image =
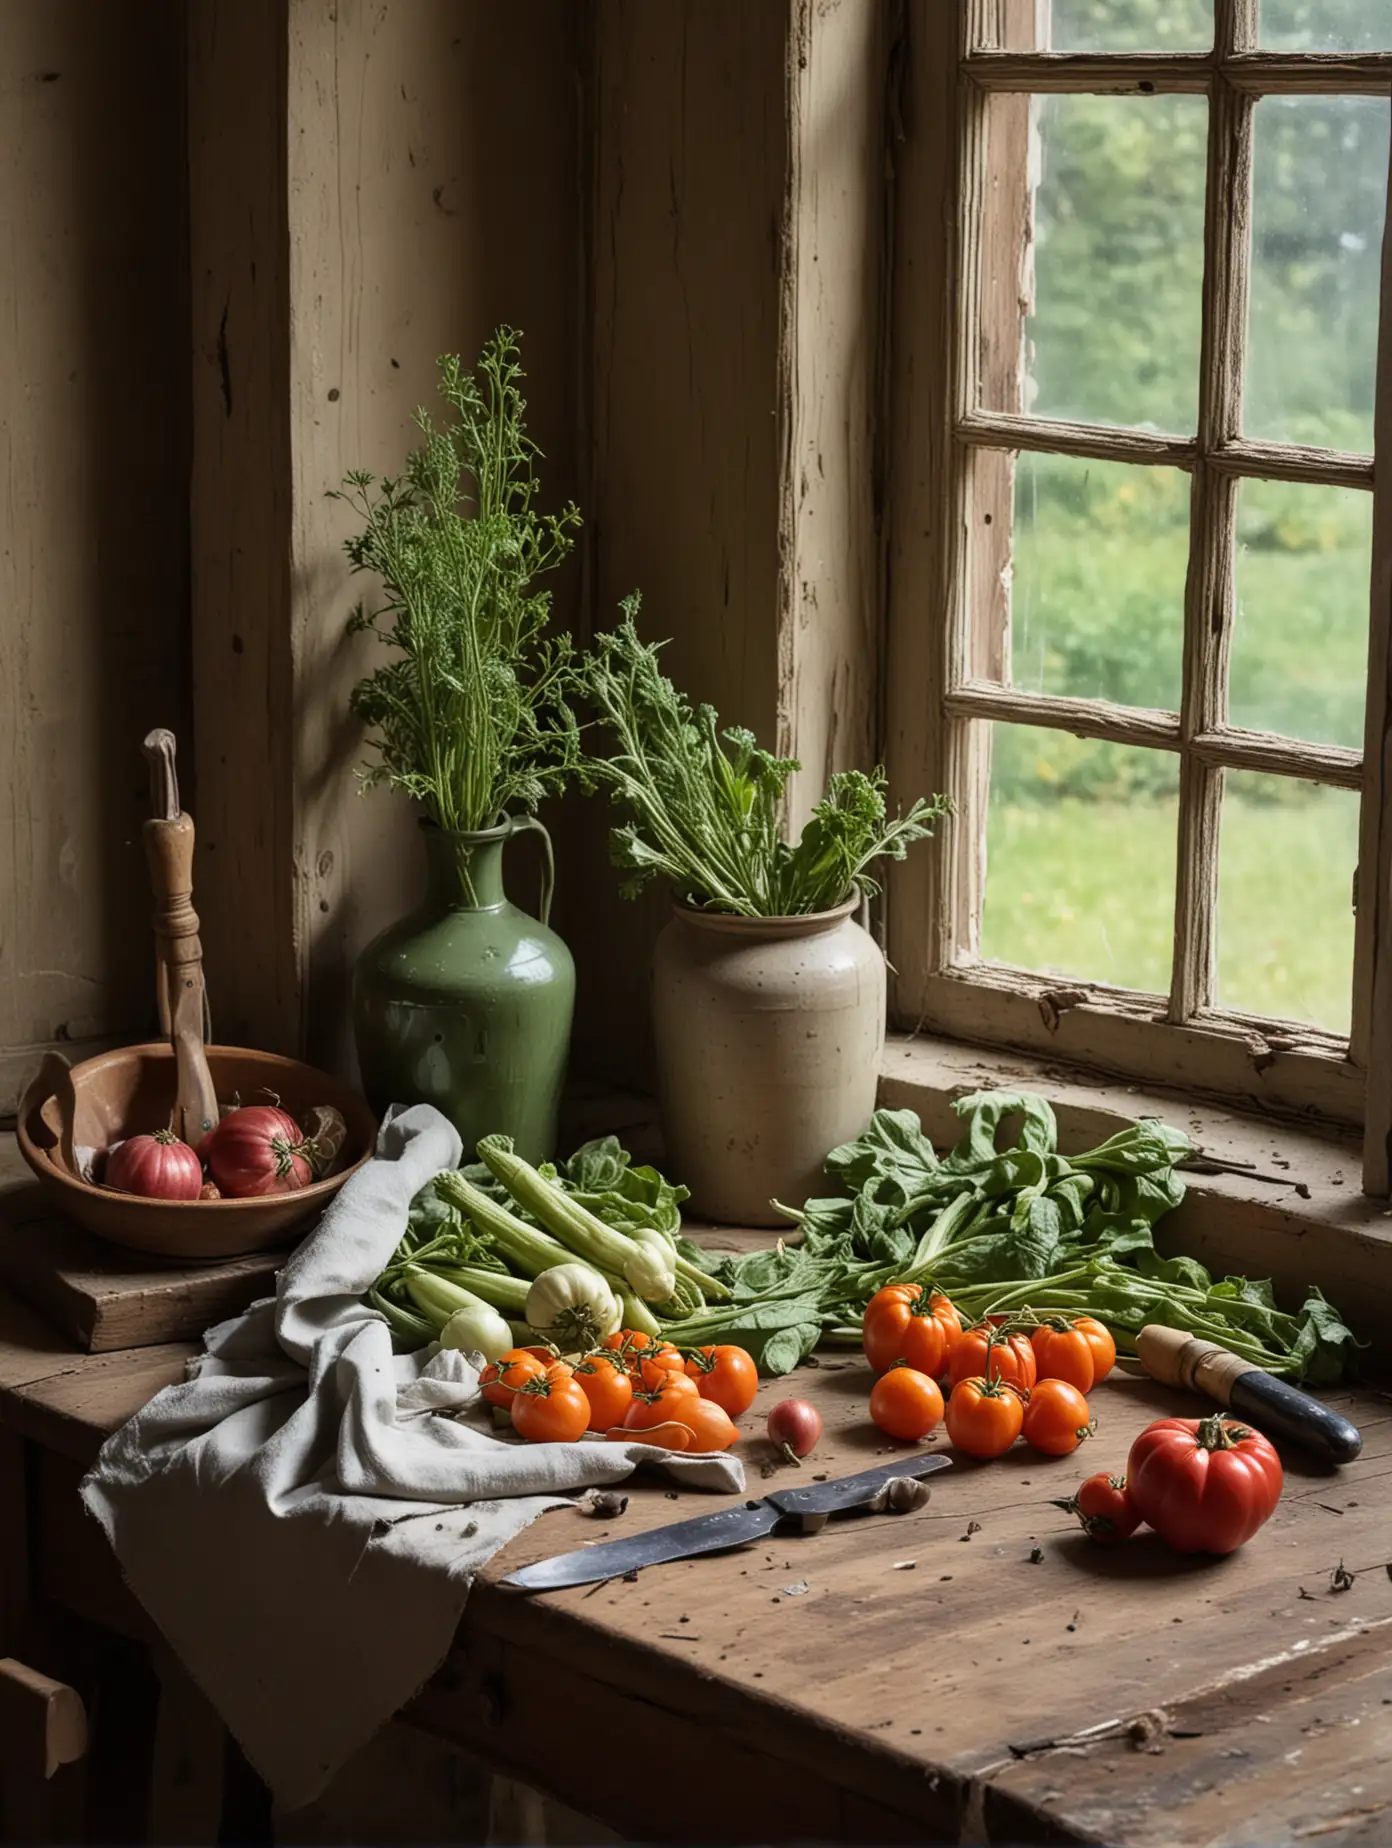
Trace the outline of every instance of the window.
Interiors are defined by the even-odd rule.
[[[1114,1070],[1368,1127],[1368,1186],[1385,1192],[1392,1113],[1392,812],[1384,812],[1389,583],[1371,563],[1392,553],[1373,473],[1375,402],[1392,72],[1392,0],[980,0],[941,7],[912,6],[897,201],[893,359],[896,398],[886,714],[896,784],[945,789],[956,808],[925,872],[897,868],[887,911],[899,1023],[1044,1051]],[[946,261],[932,249],[944,219],[955,227]]]

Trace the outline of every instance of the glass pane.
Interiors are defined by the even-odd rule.
[[[1352,878],[1357,861],[1359,806],[1357,793],[1251,772],[1226,772],[1221,827],[1217,949],[1219,1003],[1233,1009],[1316,1024],[1344,1034],[1349,1030],[1353,947]]]
[[[1011,600],[1012,675],[1014,684],[1035,692],[1108,699],[1120,703],[1177,710],[1180,696],[1184,595],[1188,549],[1189,479],[1181,471],[1022,453],[1015,464],[1015,529]]]
[[[1085,740],[1037,728],[995,724],[987,831],[987,869],[982,932],[982,953],[989,960],[1160,993],[1168,991],[1171,974],[1179,764],[1172,754]]]
[[[1389,108],[1385,97],[1265,97],[1255,106],[1253,245],[1243,423],[1254,437],[1371,453],[1381,244],[1387,185]]]
[[[1344,52],[1374,51],[1392,49],[1392,0],[1261,0],[1259,41],[1264,48],[1283,51]]]
[[[1190,434],[1196,426],[1208,99],[1190,95],[993,97],[988,123],[989,161],[993,176],[1019,175],[1018,190],[998,178],[989,195],[983,241],[982,392],[986,408]],[[1032,246],[1027,175],[1034,171]],[[1026,302],[1022,323],[1014,302]]]
[[[1212,0],[1051,0],[1049,48],[1058,51],[1117,51],[1206,50],[1212,46],[1214,29]]]
[[[1363,743],[1373,496],[1363,491],[1247,480],[1240,485],[1237,516],[1236,619],[1230,671],[1229,713],[1232,724],[1359,749]]]

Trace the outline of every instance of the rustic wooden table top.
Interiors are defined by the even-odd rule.
[[[1392,1831],[1392,1524],[1392,1402],[1360,1389],[1335,1401],[1365,1429],[1363,1458],[1335,1473],[1289,1455],[1286,1493],[1274,1519],[1230,1560],[1182,1560],[1145,1535],[1111,1551],[1093,1546],[1052,1503],[1094,1468],[1121,1468],[1132,1437],[1152,1416],[1199,1410],[1197,1402],[1118,1372],[1092,1395],[1099,1433],[1074,1459],[1047,1460],[1021,1447],[994,1465],[955,1460],[920,1513],[835,1520],[820,1534],[646,1571],[636,1580],[527,1598],[497,1584],[517,1564],[710,1509],[713,1497],[637,1484],[626,1514],[609,1525],[568,1509],[545,1518],[505,1550],[476,1585],[451,1658],[410,1711],[412,1716],[633,1838],[715,1841],[797,1839],[1171,1842],[1384,1841]],[[41,1588],[97,1615],[105,1545],[70,1491],[105,1436],[183,1370],[190,1344],[90,1356],[73,1353],[21,1304],[0,1295],[0,1421],[38,1450]],[[766,1406],[794,1391],[822,1409],[826,1434],[805,1475],[850,1473],[894,1454],[866,1417],[867,1372],[858,1357],[827,1355],[790,1381],[766,1384],[745,1429],[758,1432]],[[795,1478],[760,1436],[742,1442],[752,1495]]]

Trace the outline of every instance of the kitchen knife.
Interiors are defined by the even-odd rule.
[[[924,1477],[950,1465],[951,1458],[938,1453],[922,1453],[835,1481],[775,1491],[763,1498],[622,1539],[606,1542],[569,1552],[515,1571],[500,1581],[505,1585],[528,1591],[558,1589],[611,1579],[646,1567],[739,1547],[772,1533],[782,1522],[795,1520],[819,1526],[827,1516],[863,1506],[895,1479]]]
[[[1148,1374],[1165,1384],[1183,1386],[1211,1397],[1267,1434],[1284,1439],[1336,1465],[1353,1461],[1362,1449],[1362,1434],[1351,1422],[1296,1387],[1210,1342],[1163,1325],[1146,1325],[1137,1336],[1137,1356]]]

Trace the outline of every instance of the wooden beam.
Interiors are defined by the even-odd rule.
[[[302,975],[295,929],[295,820],[292,796],[292,589],[290,547],[289,224],[286,190],[286,0],[208,0],[188,11],[188,143],[194,447],[190,491],[194,785],[186,799],[198,825],[195,884],[213,1019],[220,1041],[293,1054],[299,1050]]]
[[[882,466],[877,433],[881,388],[886,199],[885,155],[889,12],[879,0],[845,0],[837,7],[792,0],[787,66],[788,145],[779,354],[779,421],[781,437],[778,751],[803,763],[788,787],[788,826],[797,833],[835,770],[870,767],[876,757],[881,605],[877,507]]]
[[[1392,80],[1392,53],[1343,54],[1252,52],[1222,58],[1207,52],[1142,52],[1132,53],[1050,52],[1034,54],[984,49],[969,52],[962,60],[961,71],[981,88],[996,92],[1120,94],[1203,93],[1217,78],[1247,95],[1344,93],[1385,95]]]

